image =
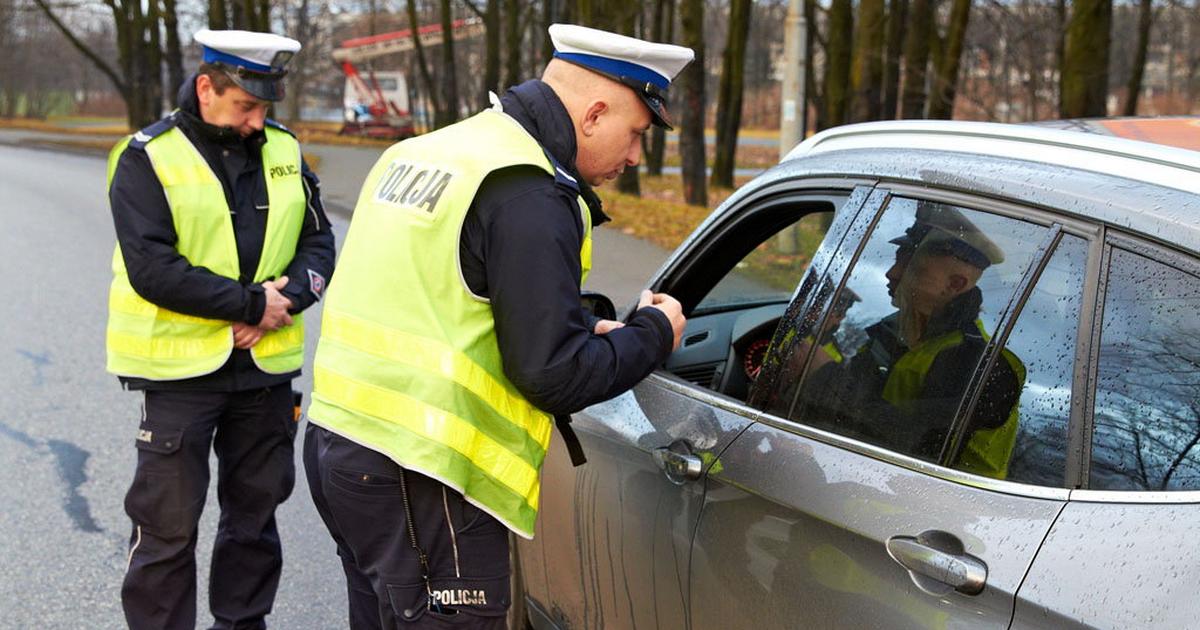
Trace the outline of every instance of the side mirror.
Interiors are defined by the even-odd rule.
[[[611,299],[604,295],[596,292],[584,291],[580,297],[582,306],[594,315],[602,319],[612,320],[616,320],[616,310],[614,304]]]

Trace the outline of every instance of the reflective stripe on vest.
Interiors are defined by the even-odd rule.
[[[339,260],[337,275],[327,291],[320,339],[315,357],[313,402],[308,411],[311,421],[451,487],[521,536],[532,538],[540,494],[540,470],[552,432],[552,418],[528,402],[504,374],[490,302],[471,293],[461,274],[458,255],[461,227],[481,182],[492,171],[516,165],[532,165],[553,176],[554,168],[536,140],[509,116],[491,109],[449,127],[393,145],[367,175]],[[583,275],[591,267],[591,222],[587,205],[577,200],[584,228],[580,257]]]
[[[107,337],[108,371],[120,375],[156,380],[178,380],[211,373],[224,365],[233,349],[232,322],[186,315],[162,308],[140,297],[130,285],[118,244],[111,259],[114,276],[110,289]],[[196,148],[178,128],[171,128],[147,143],[145,149],[170,207],[177,239],[176,248],[191,264],[235,280],[241,275],[230,210],[220,181]],[[269,201],[267,225],[255,283],[282,275],[293,256],[305,216],[305,195],[300,173],[300,147],[294,138],[285,132],[266,127],[267,142],[262,145],[263,172]],[[303,316],[296,314],[291,325],[265,334],[250,352],[257,366],[267,373],[288,373],[302,366],[304,337]],[[130,140],[125,138],[110,154],[108,169],[109,186],[119,157]]]
[[[885,400],[902,409],[907,409],[918,400],[924,388],[925,379],[933,363],[942,352],[963,343],[964,337],[962,332],[954,331],[923,342],[902,356],[890,370],[882,395]],[[997,479],[1005,479],[1017,435],[1019,412],[1018,406],[1014,404],[1006,421],[999,427],[974,430],[953,465],[957,469]],[[1000,352],[1016,375],[1019,388],[1023,385],[1025,378],[1025,368],[1019,359],[1006,348]],[[985,341],[989,338],[981,321],[976,320],[975,324]]]

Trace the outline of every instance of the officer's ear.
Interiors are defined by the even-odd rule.
[[[215,89],[211,77],[206,74],[199,74],[196,78],[196,82],[195,86],[198,101],[203,106],[208,107],[211,103],[215,94]]]
[[[609,109],[608,103],[602,100],[592,100],[588,105],[584,112],[580,125],[584,136],[592,136],[596,131],[599,125],[600,119]]]

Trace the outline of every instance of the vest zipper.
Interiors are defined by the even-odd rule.
[[[445,509],[446,521],[450,536],[454,558],[455,572],[456,577],[461,577],[459,562],[459,554],[457,546],[455,529],[451,519],[445,485],[442,485],[443,504]]]

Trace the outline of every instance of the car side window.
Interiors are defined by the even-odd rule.
[[[834,212],[833,208],[823,211],[811,212],[773,236],[765,239],[737,263],[735,267],[714,286],[697,306],[698,311],[757,303],[785,302],[789,299],[812,259],[828,228]]]
[[[1125,249],[1112,248],[1099,347],[1089,488],[1108,490],[1200,490],[1200,350],[1200,277]]]
[[[1087,241],[1080,237],[1064,235],[1037,281],[1014,324],[1000,359],[1015,367],[1023,383],[1015,418],[1017,426],[1013,446],[998,445],[991,448],[998,454],[1011,450],[1011,459],[1007,464],[1006,480],[1037,485],[1060,487],[1064,486],[1075,352],[1088,251]],[[976,434],[974,445],[968,439],[962,448],[976,447],[979,451],[974,457],[987,457],[987,449],[982,434],[997,440],[1013,439],[1001,432]],[[993,467],[1002,470],[1005,463],[997,461]]]
[[[964,395],[1003,312],[1048,233],[1048,228],[1014,219],[930,201],[892,197],[849,274],[814,333],[792,350],[791,361],[810,361],[789,417],[803,423],[930,461],[938,461]],[[979,474],[1004,478],[1016,430],[1016,416],[1024,378],[1023,360],[1011,351],[1002,353],[980,395],[965,446],[953,465]]]

